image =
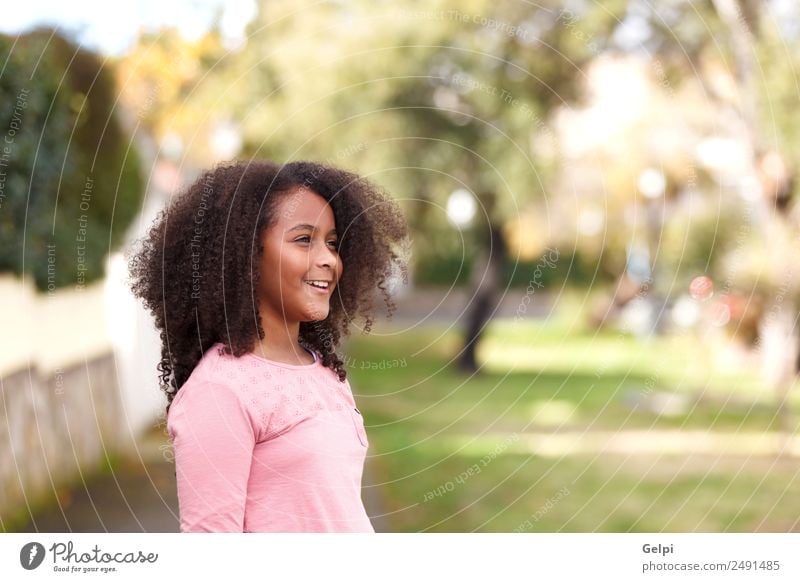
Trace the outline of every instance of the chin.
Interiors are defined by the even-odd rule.
[[[321,321],[327,318],[330,312],[330,309],[326,307],[327,308],[319,310],[312,312],[307,312],[304,316],[303,321],[311,322],[316,321]]]

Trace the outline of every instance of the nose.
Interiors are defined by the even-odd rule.
[[[324,242],[318,246],[319,250],[317,252],[314,259],[318,267],[326,267],[335,272],[339,258],[337,254],[329,247],[327,242]]]

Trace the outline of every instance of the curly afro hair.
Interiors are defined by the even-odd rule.
[[[205,351],[218,341],[223,343],[225,353],[238,357],[248,352],[258,340],[264,339],[257,291],[260,278],[259,265],[263,249],[262,232],[278,220],[277,208],[283,197],[303,186],[324,198],[330,205],[340,237],[337,250],[345,269],[331,297],[329,315],[322,321],[300,322],[299,343],[322,354],[322,364],[335,371],[340,381],[347,379],[343,361],[334,351],[349,331],[350,321],[360,315],[365,318],[364,333],[370,332],[376,289],[381,289],[390,317],[396,308],[385,285],[397,266],[404,270],[408,238],[406,220],[394,200],[372,183],[350,172],[313,162],[294,162],[280,165],[265,161],[222,164],[202,174],[191,186],[175,198],[160,212],[148,233],[129,254],[128,263],[132,291],[153,315],[161,340],[161,358],[158,367],[161,389],[167,394],[167,413],[175,395],[190,375]]]

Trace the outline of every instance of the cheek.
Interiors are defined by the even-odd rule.
[[[265,276],[274,282],[277,287],[278,281],[283,281],[284,286],[291,280],[302,279],[302,276],[306,269],[304,256],[298,253],[289,245],[275,245],[262,258],[260,267],[262,276]]]
[[[288,282],[287,265],[284,259],[272,252],[262,256],[260,263],[260,287],[262,291],[272,296],[277,296],[281,293],[281,289],[286,287]]]

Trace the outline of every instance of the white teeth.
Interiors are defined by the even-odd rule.
[[[326,289],[328,288],[328,283],[326,282],[310,281],[306,281],[306,283],[319,288]]]

